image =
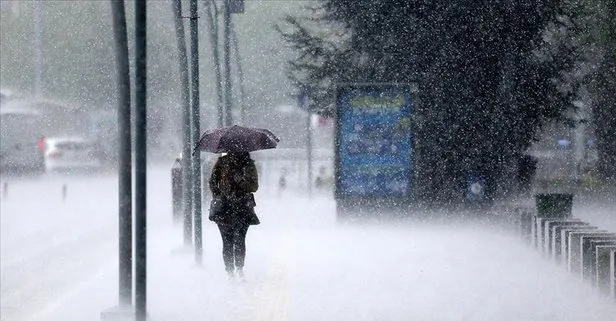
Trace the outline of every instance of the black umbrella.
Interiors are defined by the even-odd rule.
[[[276,148],[279,139],[270,131],[266,129],[253,128],[235,125],[224,127],[206,131],[199,140],[195,149],[215,153],[240,152],[250,152],[259,150]]]

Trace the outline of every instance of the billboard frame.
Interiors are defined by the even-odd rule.
[[[414,203],[415,197],[416,167],[414,164],[410,170],[410,188],[408,193],[403,196],[376,196],[342,195],[340,183],[341,172],[340,163],[341,159],[340,150],[342,125],[341,116],[341,111],[342,107],[340,103],[341,96],[341,92],[350,88],[364,88],[377,90],[402,88],[411,93],[412,97],[411,104],[411,118],[417,113],[417,104],[418,100],[417,93],[419,90],[416,82],[360,82],[356,83],[348,82],[335,83],[334,95],[335,113],[334,156],[334,197],[336,201],[338,215],[347,210],[367,209],[389,207],[393,209],[398,208],[402,208]],[[410,146],[413,153],[416,145],[416,135],[412,130],[411,137]],[[412,161],[413,156],[408,161]]]

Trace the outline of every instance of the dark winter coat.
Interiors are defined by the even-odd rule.
[[[258,218],[254,212],[255,202],[253,193],[259,189],[257,170],[253,160],[246,154],[229,154],[218,158],[212,170],[209,182],[209,186],[213,196],[213,199],[222,201],[225,209],[222,214],[210,219],[217,223],[226,225],[247,224],[254,225],[259,223]]]

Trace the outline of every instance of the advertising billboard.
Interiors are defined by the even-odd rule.
[[[357,197],[373,198],[404,197],[411,195],[413,183],[413,137],[411,127],[414,99],[412,85],[386,84],[338,85],[336,98],[337,110],[336,157],[336,198]]]

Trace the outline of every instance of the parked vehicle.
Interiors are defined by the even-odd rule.
[[[43,135],[42,130],[42,122],[43,118],[41,114],[34,110],[1,108],[0,113],[0,171],[5,172],[22,172],[39,174],[44,172],[45,167],[42,144]]]
[[[95,141],[77,136],[67,136],[65,137],[50,137],[45,139],[45,151],[44,155],[45,161],[45,167],[47,172],[62,171],[85,170],[94,170],[99,169],[102,165],[100,157],[100,151]]]

